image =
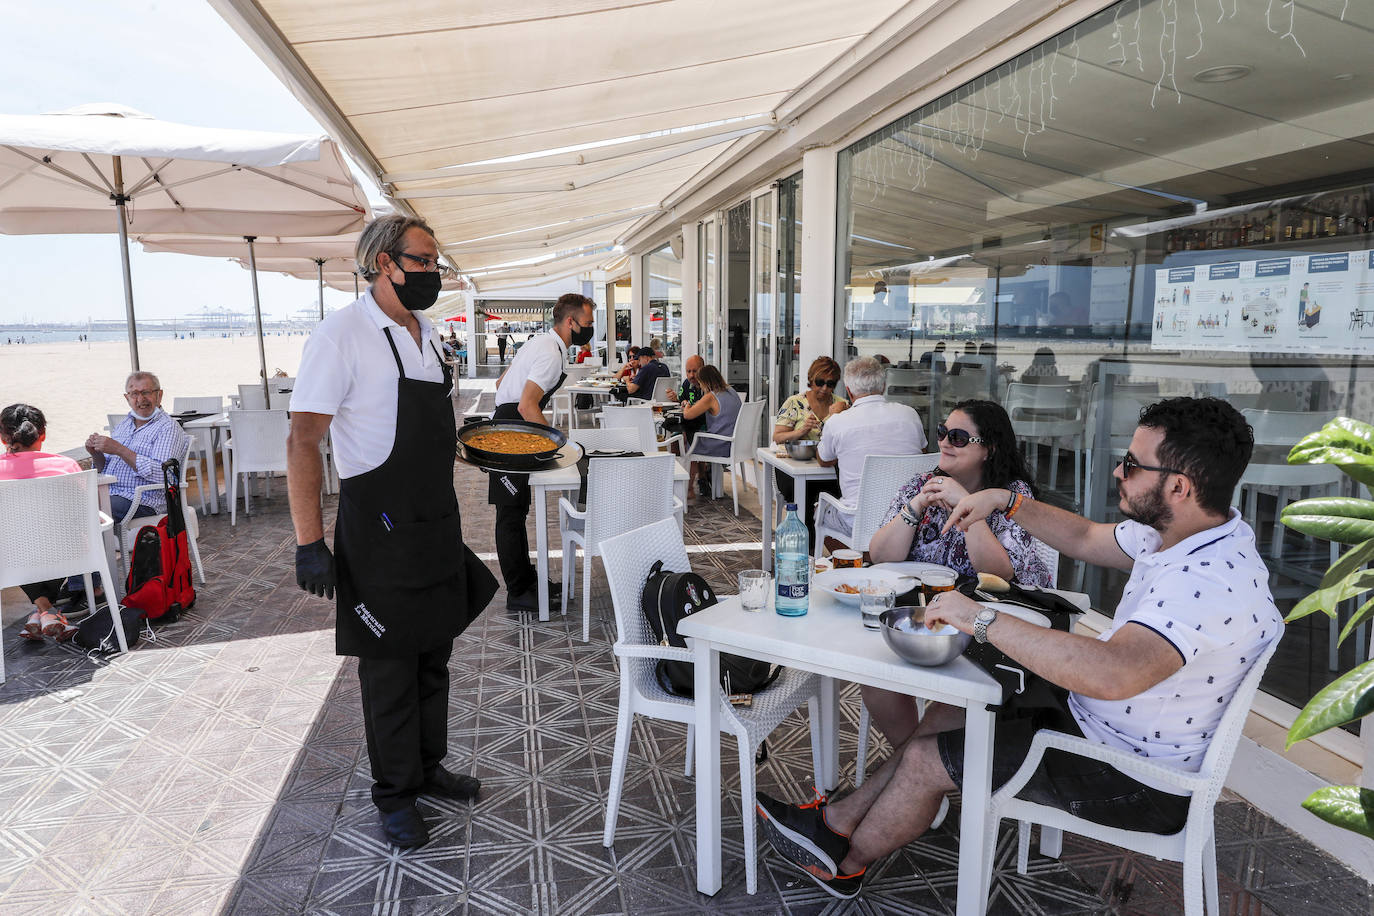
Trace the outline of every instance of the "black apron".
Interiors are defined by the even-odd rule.
[[[488,504],[494,506],[511,506],[528,505],[530,501],[530,493],[528,485],[528,474],[492,471],[489,474]],[[492,414],[492,420],[523,419],[518,410],[518,401],[496,406]],[[562,372],[554,386],[542,396],[538,406],[541,411],[546,410],[554,395],[566,380],[568,373]]]
[[[362,474],[341,480],[335,547],[337,570],[336,654],[374,658],[411,656],[438,648],[462,633],[489,603],[497,590],[496,579],[462,541],[460,514],[452,480],[456,449],[456,426],[450,396],[453,372],[442,360],[444,382],[407,379],[390,327],[384,329],[398,368],[396,428],[392,450],[383,464]]]

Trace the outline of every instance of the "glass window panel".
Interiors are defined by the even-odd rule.
[[[648,285],[649,322],[647,328],[650,345],[663,352],[665,364],[680,374],[681,358],[681,326],[682,312],[681,259],[669,244],[645,256],[644,272]]]

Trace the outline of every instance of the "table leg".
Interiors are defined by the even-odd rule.
[[[694,652],[694,687],[696,718],[695,726],[696,814],[698,891],[710,895],[717,893],[722,885],[720,744],[719,675],[719,653],[712,644],[700,639],[690,639]],[[744,812],[745,817],[753,816],[753,812]]]
[[[820,789],[828,795],[833,794],[838,787],[839,779],[839,759],[837,733],[837,710],[839,686],[835,679],[830,677],[822,677],[819,697],[823,736],[822,774],[824,786]]]
[[[104,531],[102,535],[109,572],[112,580],[101,583],[108,596],[117,603],[123,599],[122,582],[118,581],[117,572],[119,568],[116,561],[116,545],[115,530],[112,525],[110,530]],[[98,503],[100,511],[113,518],[110,501],[109,484],[103,484],[98,487]]]
[[[206,458],[209,502],[211,514],[219,514],[218,483],[213,430],[207,430],[202,434],[198,433],[198,445],[201,445]],[[206,480],[201,480],[201,486],[207,486]]]
[[[230,437],[228,429],[220,433],[220,455],[223,472],[226,483],[226,503],[228,502],[230,490],[229,485],[231,476],[233,472],[231,453],[229,449],[229,443]],[[226,507],[232,510],[232,505]]]
[[[771,571],[772,567],[772,534],[774,526],[774,503],[771,479],[766,486],[761,483],[759,490],[762,520],[761,547],[761,565],[763,569]],[[764,474],[771,477],[773,466],[764,464]],[[769,490],[765,495],[764,489]]]
[[[531,493],[535,508],[536,518],[536,558],[539,617],[540,622],[546,622],[550,619],[548,584],[548,541],[546,511],[546,491],[543,486],[531,486]]]
[[[986,824],[991,792],[992,748],[995,716],[994,711],[978,703],[966,709],[964,776],[961,799],[960,846],[956,911],[959,916],[982,916],[985,912],[989,889],[983,886],[985,831],[996,827]]]

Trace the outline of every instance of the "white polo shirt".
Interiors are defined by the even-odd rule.
[[[907,405],[889,401],[882,395],[869,395],[857,399],[844,411],[829,417],[823,427],[817,454],[820,459],[828,461],[838,460],[838,476],[843,497],[851,502],[858,498],[865,456],[871,455],[914,455],[924,452],[927,441],[922,422],[916,410]]]
[[[1085,737],[1187,771],[1196,771],[1232,695],[1256,658],[1283,633],[1284,623],[1267,586],[1268,572],[1256,546],[1253,532],[1234,507],[1227,521],[1160,552],[1160,533],[1131,520],[1116,527],[1117,542],[1135,560],[1111,629],[1098,637],[1103,641],[1128,623],[1147,627],[1171,643],[1185,664],[1172,675],[1139,695],[1120,701],[1090,699],[1071,692],[1068,704]]]
[[[380,466],[390,454],[394,443],[397,412],[397,367],[384,329],[389,328],[408,378],[443,382],[443,368],[435,349],[440,345],[433,324],[421,311],[412,312],[419,322],[423,347],[418,347],[410,333],[381,310],[369,290],[352,304],[328,316],[315,328],[305,346],[292,391],[290,410],[330,415],[334,458],[341,477],[354,477]]]
[[[568,348],[554,331],[546,331],[530,338],[521,346],[498,386],[495,399],[495,406],[511,403],[519,403],[526,381],[532,381],[546,394],[552,390],[565,370]]]

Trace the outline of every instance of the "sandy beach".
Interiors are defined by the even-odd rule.
[[[130,367],[126,341],[69,342],[0,346],[0,406],[23,401],[41,408],[48,418],[47,451],[59,452],[82,445],[91,432],[104,431],[107,413],[123,413],[128,410],[121,392]],[[225,396],[258,379],[259,360],[254,336],[228,338],[168,339],[140,340],[140,365],[159,376],[164,392],[164,410],[172,408],[172,399],[179,396]],[[307,336],[269,336],[264,340],[269,374],[280,368],[294,377]]]

